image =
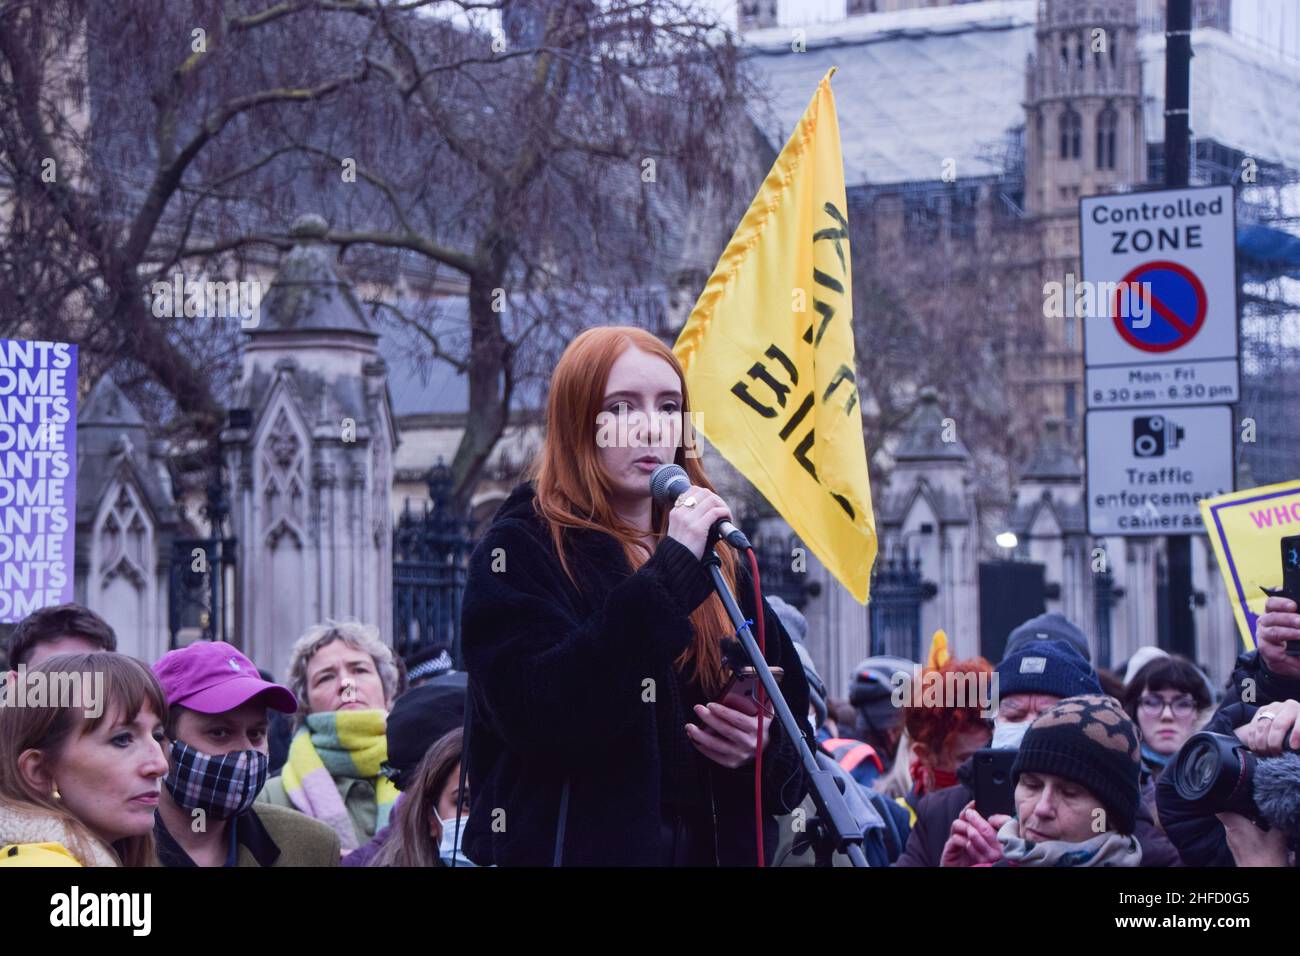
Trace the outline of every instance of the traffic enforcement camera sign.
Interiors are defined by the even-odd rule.
[[[1237,279],[1235,265],[1235,219],[1233,190],[1229,185],[1082,198],[1080,207],[1081,229],[1083,322],[1087,408],[1105,408],[1232,403],[1239,399]]]
[[[1233,424],[1230,406],[1170,406],[1157,408],[1091,410],[1086,413],[1087,502],[1089,533],[1096,536],[1121,536],[1202,533],[1204,528],[1199,501],[1233,491]]]

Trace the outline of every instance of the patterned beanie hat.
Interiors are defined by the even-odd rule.
[[[1083,695],[1063,699],[1038,717],[1025,734],[1012,770],[1013,784],[1026,772],[1056,775],[1083,786],[1101,802],[1112,819],[1114,829],[1124,834],[1133,833],[1139,804],[1140,747],[1135,726],[1116,700],[1104,695]]]

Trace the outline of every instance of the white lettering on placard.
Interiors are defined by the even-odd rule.
[[[0,340],[0,621],[13,622],[40,608],[71,600],[71,512],[75,505],[75,411],[77,378],[74,347],[66,343]]]

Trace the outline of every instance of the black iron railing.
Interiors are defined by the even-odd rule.
[[[209,537],[173,538],[169,569],[168,616],[170,649],[178,648],[181,635],[188,632],[196,639],[230,641],[229,624],[224,613],[226,597],[223,586],[236,561],[237,543],[235,538],[224,536],[225,523],[229,510],[224,483],[218,469],[216,478],[207,489],[207,501],[203,510],[212,532]]]
[[[409,500],[394,529],[393,542],[393,578],[394,650],[404,657],[421,648],[433,645],[451,646],[453,660],[460,662],[460,615],[466,579],[466,562],[471,546],[466,519],[462,516],[451,492],[451,471],[441,462],[432,469],[428,482],[430,495],[418,510],[413,509]]]
[[[909,560],[904,556],[889,558],[878,557],[873,570],[869,607],[871,654],[896,656],[916,661],[922,660],[920,617],[921,603],[937,594],[937,586],[923,579],[920,559]]]

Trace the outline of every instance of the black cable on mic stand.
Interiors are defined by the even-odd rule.
[[[834,850],[846,854],[854,866],[868,867],[863,848],[863,834],[852,815],[834,775],[819,768],[812,749],[779,689],[765,659],[721,571],[721,561],[713,546],[720,541],[753,558],[754,552],[748,540],[729,520],[716,522],[707,539],[702,560],[707,567],[716,591],[735,629],[736,636],[750,662],[788,737],[797,746],[818,812],[812,842],[818,865],[829,867]],[[691,487],[689,476],[681,466],[672,463],[659,466],[650,478],[651,497],[665,507],[671,507],[677,498]],[[751,566],[754,577],[756,615],[761,621],[763,610],[756,561]],[[756,775],[761,770],[761,752],[755,755]],[[756,787],[761,796],[761,779],[757,779]],[[761,829],[761,812],[755,824]]]
[[[708,570],[717,593],[736,631],[736,635],[759,679],[788,738],[797,746],[820,819],[819,830],[812,841],[818,865],[829,866],[832,851],[844,852],[855,867],[868,867],[863,848],[863,832],[854,819],[834,776],[818,767],[813,751],[778,687],[774,677],[721,571],[722,563],[713,546],[714,539],[711,534],[702,559]],[[763,615],[761,595],[756,595],[756,615]],[[754,554],[751,547],[745,553]]]

